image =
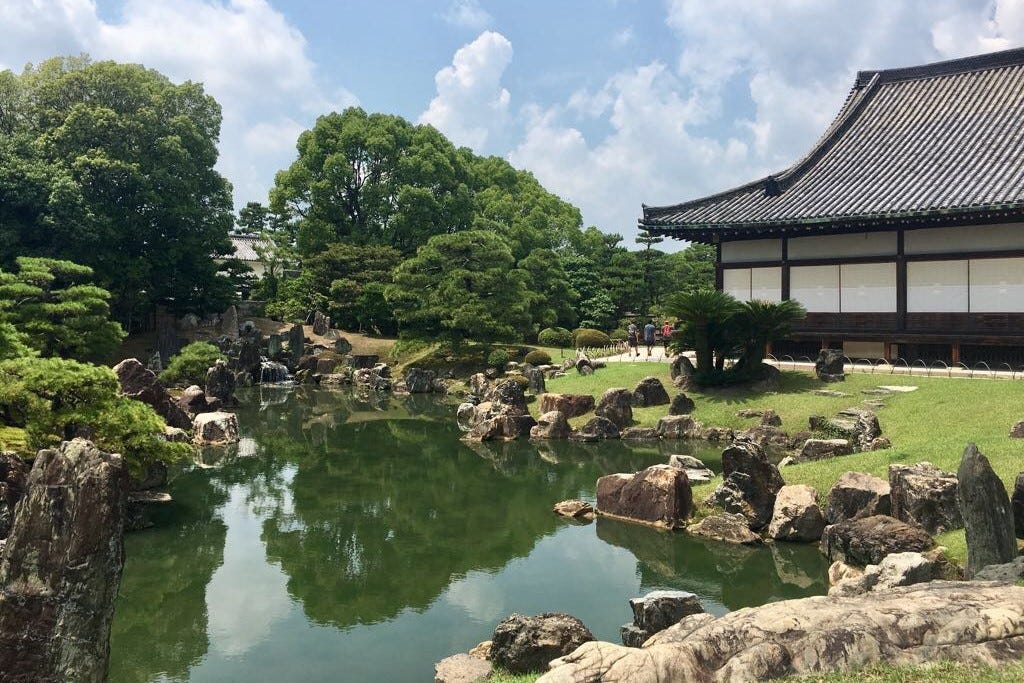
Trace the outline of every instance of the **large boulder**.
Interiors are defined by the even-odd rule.
[[[568,419],[584,415],[595,408],[595,401],[593,396],[588,394],[568,394],[546,393],[540,396],[540,413],[546,413],[552,411],[559,411]]]
[[[605,417],[595,416],[589,420],[574,433],[570,437],[576,440],[590,442],[608,439],[617,439],[621,436],[619,430],[613,422]]]
[[[687,527],[687,531],[694,535],[719,541],[744,545],[759,545],[763,543],[762,538],[750,530],[746,517],[738,513],[721,513],[704,517],[700,522]]]
[[[778,490],[772,517],[768,530],[768,537],[781,541],[804,542],[819,541],[825,526],[824,517],[817,503],[817,492],[813,487],[802,485],[787,485]]]
[[[849,565],[864,567],[870,564],[879,564],[887,554],[902,552],[923,552],[933,547],[934,542],[930,535],[918,526],[913,526],[892,517],[880,515],[844,521],[826,527],[821,538],[821,549],[829,561],[841,561]]]
[[[462,439],[469,441],[487,441],[494,440],[509,441],[529,437],[533,428],[538,423],[528,414],[519,414],[502,410],[499,406],[494,405]]]
[[[489,408],[489,403],[481,409],[479,408],[485,404],[476,405],[470,402],[466,402],[459,405],[457,409],[457,424],[460,429],[465,432],[471,431],[480,421],[486,417],[486,413]]]
[[[15,453],[11,452],[0,452],[0,540],[7,537],[13,524],[15,507],[25,494],[30,466]]]
[[[539,396],[545,393],[546,389],[546,385],[544,372],[538,368],[528,367],[524,371],[524,375],[527,379],[529,392],[535,396]]]
[[[865,473],[855,472],[845,472],[839,479],[828,494],[828,501],[825,513],[826,521],[830,524],[836,524],[846,520],[878,515],[887,515],[891,514],[890,495],[890,487],[887,481]]]
[[[977,448],[975,444],[969,443],[963,455],[957,474],[958,481],[957,496],[964,523],[968,553],[966,571],[968,579],[985,566],[1010,562],[1017,556],[1017,544],[1014,529],[1014,522],[1009,499],[1004,486],[987,459]]]
[[[676,467],[685,471],[688,479],[691,484],[707,482],[714,478],[715,474],[699,459],[689,455],[671,454],[668,463],[671,467]]]
[[[695,405],[694,401],[684,393],[681,392],[672,397],[669,409],[669,415],[673,416],[680,415],[687,415],[693,412]]]
[[[305,340],[304,329],[302,325],[297,324],[289,329],[287,337],[289,359],[294,370],[304,354],[305,344]]]
[[[564,439],[569,438],[572,434],[572,430],[564,415],[558,411],[551,411],[541,415],[537,421],[537,424],[531,428],[530,434],[530,438],[535,439]]]
[[[237,417],[234,413],[222,412],[214,412],[197,415],[192,425],[194,442],[198,445],[224,445],[238,442],[239,434]]]
[[[653,644],[640,650],[602,642],[589,643],[555,662],[538,683],[593,683],[597,681],[617,681],[633,683],[663,683],[667,681],[689,681],[734,683],[843,672],[852,673],[876,664],[909,665],[928,664],[947,659],[970,663],[982,662],[992,665],[1015,662],[1024,657],[1024,587],[949,581],[937,581],[852,597],[822,596],[768,603],[762,606],[734,611],[713,620],[703,615],[692,616],[661,633],[674,636],[676,628],[684,631],[674,638],[652,638]]]
[[[957,479],[955,475],[944,472],[927,461],[911,465],[889,465],[892,516],[903,521],[919,525],[932,534],[963,528],[963,521],[957,497]]]
[[[582,644],[594,640],[594,636],[580,620],[570,615],[561,613],[546,613],[538,616],[528,616],[514,614],[499,623],[493,634],[490,652],[491,660],[495,665],[513,673],[524,673],[546,670],[550,661],[574,651]]]
[[[199,414],[207,412],[214,412],[218,410],[222,407],[222,400],[215,398],[208,398],[204,390],[197,385],[192,385],[185,389],[177,401],[178,406],[192,419]]]
[[[205,381],[205,393],[208,398],[218,399],[225,405],[231,405],[234,401],[234,393],[236,385],[236,377],[225,361],[219,360],[207,370]]]
[[[411,367],[406,370],[404,378],[408,392],[414,394],[419,394],[432,393],[434,390],[434,381],[436,378],[436,373],[430,370],[424,370],[419,368]]]
[[[837,349],[821,349],[815,363],[815,372],[819,380],[826,382],[833,382],[845,380],[845,372],[844,368],[845,358],[843,352]]]
[[[527,404],[525,394],[522,385],[515,381],[510,379],[497,384],[490,396],[492,402],[503,407],[506,413],[523,415],[527,413]]]
[[[220,334],[231,339],[236,339],[239,335],[239,318],[236,306],[230,305],[220,317]]]
[[[629,599],[629,603],[633,616],[633,621],[623,626],[620,630],[624,646],[639,647],[652,636],[677,623],[687,616],[704,613],[704,609],[697,595],[686,591],[670,590],[656,590],[648,593],[642,597]]]
[[[330,317],[319,311],[314,311],[311,317],[312,331],[315,334],[321,336],[327,335],[331,327],[331,321]]]
[[[812,438],[805,441],[799,453],[796,457],[796,462],[808,462],[831,458],[850,454],[854,451],[849,440],[845,439],[824,439]]]
[[[1024,471],[1016,475],[1013,493],[1011,499],[1011,507],[1014,520],[1015,533],[1017,538],[1024,538]]]
[[[641,380],[634,389],[632,396],[633,405],[639,407],[645,407],[669,404],[670,400],[669,396],[664,386],[660,380],[653,376],[649,376]]]
[[[595,409],[595,414],[600,417],[604,417],[614,423],[619,430],[623,429],[631,425],[633,420],[632,407],[632,394],[626,388],[610,388],[603,393]]]
[[[849,408],[841,411],[823,425],[826,430],[840,438],[848,440],[855,451],[872,451],[875,440],[881,437],[882,431],[877,416],[873,411],[859,408]],[[812,423],[812,429],[816,426]]]
[[[171,426],[188,429],[192,424],[188,415],[180,408],[154,373],[143,365],[139,360],[132,358],[118,363],[113,369],[119,380],[121,394],[147,404]]]
[[[656,429],[659,437],[665,439],[677,439],[698,438],[701,436],[699,424],[689,415],[669,415],[659,419]]]
[[[724,481],[711,495],[708,502],[729,512],[742,514],[747,518],[750,528],[756,531],[768,525],[772,518],[777,493],[785,485],[778,468],[769,461],[762,448],[753,442],[737,440],[724,449],[722,459]]]
[[[469,654],[460,653],[443,659],[435,665],[434,683],[475,683],[486,680],[493,671],[493,665],[485,659],[476,657]]]
[[[829,595],[853,596],[872,591],[887,591],[893,588],[927,582],[935,579],[938,568],[935,560],[916,551],[888,554],[878,565],[868,565],[865,569],[839,581],[829,589]]]
[[[0,678],[11,683],[61,683],[68,681],[99,683],[107,680],[110,630],[124,560],[123,533],[128,487],[128,469],[120,457],[99,451],[91,442],[75,438],[56,449],[39,451],[27,481],[27,488],[0,559]]]
[[[599,478],[597,482],[597,508],[598,514],[670,529],[680,528],[691,515],[693,503],[690,485],[684,471],[667,465],[654,465],[634,474],[613,474]]]

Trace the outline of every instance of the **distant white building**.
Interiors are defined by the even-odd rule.
[[[230,239],[233,247],[233,257],[244,263],[250,267],[257,278],[262,278],[266,271],[266,266],[257,250],[269,246],[265,241],[256,236],[244,235],[231,235]]]

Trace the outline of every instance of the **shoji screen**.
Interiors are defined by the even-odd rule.
[[[840,268],[837,264],[833,266],[808,266],[792,267],[790,271],[790,297],[800,302],[810,312],[840,312],[840,295],[839,286]]]
[[[933,261],[911,262],[907,263],[907,312],[968,312],[968,281],[969,265],[967,260],[961,261]]]

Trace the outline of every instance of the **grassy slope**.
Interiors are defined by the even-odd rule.
[[[778,393],[758,394],[745,390],[688,391],[696,406],[693,417],[708,426],[742,428],[756,424],[756,420],[739,418],[735,413],[744,408],[774,408],[783,420],[783,428],[791,432],[807,429],[809,415],[829,415],[873,397],[859,392],[882,385],[918,385],[917,391],[883,397],[886,407],[877,410],[884,434],[892,441],[894,448],[787,467],[782,471],[787,483],[810,484],[823,497],[842,473],[855,469],[885,478],[890,463],[911,463],[927,460],[948,471],[955,472],[966,443],[975,441],[1009,489],[1017,473],[1024,470],[1024,441],[1008,438],[1009,427],[1024,416],[1020,398],[1024,397],[1024,383],[1005,380],[931,378],[884,375],[851,374],[843,384],[825,385],[806,372],[784,372],[782,389]],[[600,394],[608,387],[630,387],[649,374],[663,380],[671,395],[678,392],[670,385],[668,365],[649,363],[613,363],[588,378],[574,374],[548,381],[547,386],[551,392]],[[665,406],[636,409],[633,415],[640,425],[654,425],[667,411]],[[957,559],[965,558],[963,532],[954,532],[938,538]],[[849,397],[833,398],[812,394],[813,389],[826,388],[849,393]],[[711,492],[712,486],[698,488],[697,496]]]

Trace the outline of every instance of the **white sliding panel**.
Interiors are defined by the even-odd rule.
[[[749,299],[773,302],[780,302],[782,298],[782,267],[769,267],[765,268],[751,268],[751,289]]]
[[[861,256],[895,256],[897,248],[897,234],[893,232],[869,232],[792,238],[788,242],[787,254],[790,260],[821,258],[835,258]]]
[[[782,244],[781,239],[762,239],[758,240],[744,240],[723,242],[721,246],[722,250],[722,263],[732,263],[762,261],[780,261],[782,254]]]
[[[751,269],[747,268],[741,268],[735,269],[727,268],[723,270],[723,291],[731,295],[741,301],[746,301],[750,299],[751,291]]]
[[[911,230],[905,231],[905,254],[927,254],[994,251],[1020,249],[1024,249],[1024,224],[1015,223],[1009,224],[978,226],[965,226]]]
[[[970,264],[970,312],[1024,312],[1024,258],[998,258],[994,259],[971,259]]]
[[[896,286],[896,263],[870,263],[868,264],[847,264],[841,266],[841,301],[840,306],[842,312],[896,312],[897,307]]]
[[[798,301],[810,312],[840,312],[839,265],[834,266],[809,266],[791,267],[790,272],[790,297]]]
[[[907,310],[912,313],[925,312],[969,312],[968,279],[969,263],[965,260],[958,261],[935,261],[907,262]]]

